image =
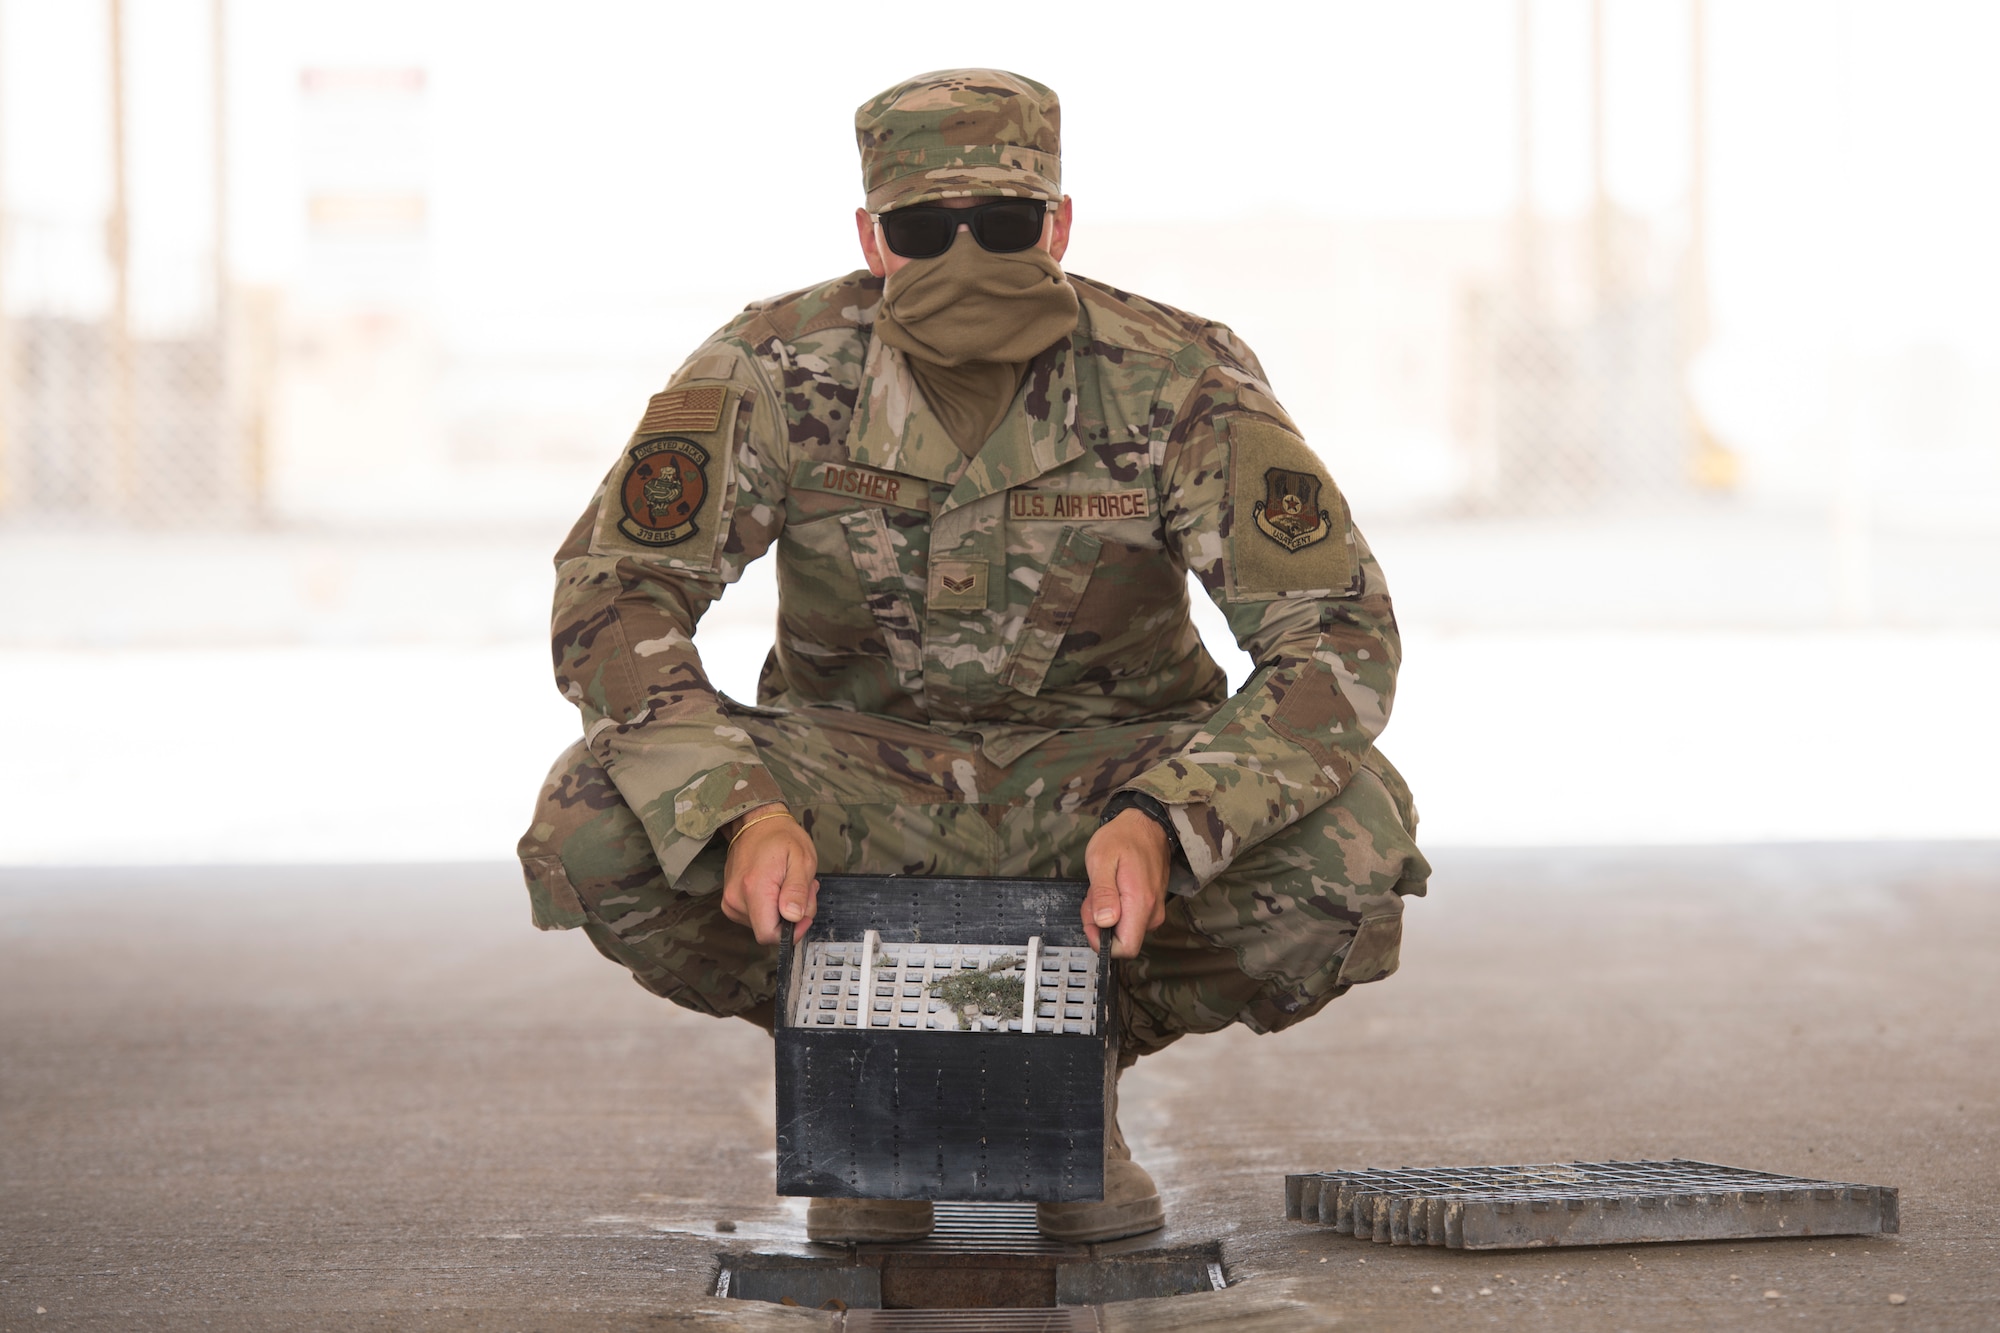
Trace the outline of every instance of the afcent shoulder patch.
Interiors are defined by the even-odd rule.
[[[1321,479],[1311,473],[1274,467],[1265,471],[1265,497],[1252,504],[1253,520],[1263,533],[1288,551],[1295,552],[1328,537],[1332,532],[1330,511],[1320,506]]]
[[[624,515],[616,526],[627,537],[642,544],[663,547],[687,541],[700,530],[695,518],[709,495],[709,451],[695,441],[675,435],[647,439],[630,448],[618,495]]]
[[[1267,599],[1293,592],[1336,592],[1348,587],[1352,571],[1346,504],[1317,456],[1294,432],[1257,418],[1231,417],[1216,423],[1226,433],[1230,452],[1230,483],[1233,517],[1229,538],[1230,596],[1246,600]]]

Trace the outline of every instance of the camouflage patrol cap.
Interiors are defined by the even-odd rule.
[[[919,75],[882,92],[856,110],[855,124],[862,165],[867,209],[873,213],[949,197],[1014,196],[1060,200],[1060,108],[1056,93],[1045,85],[1008,72],[989,69],[953,69]]]

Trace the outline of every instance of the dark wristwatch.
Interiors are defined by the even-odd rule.
[[[1168,840],[1170,857],[1181,854],[1181,845],[1167,807],[1157,799],[1143,792],[1132,790],[1116,792],[1104,806],[1100,821],[1101,827],[1126,810],[1138,810],[1159,825],[1164,831]]]

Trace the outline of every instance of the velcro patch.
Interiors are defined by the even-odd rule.
[[[1231,458],[1230,484],[1233,517],[1230,535],[1231,596],[1253,600],[1294,592],[1344,590],[1353,572],[1347,540],[1349,524],[1346,504],[1316,454],[1290,430],[1255,418],[1231,417],[1226,426]]]
[[[1058,521],[1079,521],[1147,518],[1151,512],[1148,492],[1143,489],[1103,492],[1074,492],[1032,489],[1017,489],[1009,492],[1009,518],[1019,521],[1047,520]]]
[[[618,492],[623,514],[617,529],[633,541],[649,546],[668,546],[684,542],[701,531],[697,518],[709,502],[711,484],[707,469],[711,459],[708,451],[695,441],[673,436],[643,442],[631,448]]]
[[[676,568],[714,570],[729,523],[735,436],[744,404],[742,388],[727,383],[687,382],[684,378],[677,386],[652,396],[620,463],[610,475],[594,521],[589,550],[593,555],[626,554],[640,547],[651,561]]]
[[[928,509],[928,483],[919,478],[898,475],[843,462],[809,461],[798,466],[793,481],[793,488],[842,496],[880,505],[923,511]]]
[[[638,434],[673,431],[700,433],[712,432],[717,428],[728,396],[728,386],[704,385],[686,388],[665,390],[652,396],[637,429]]]
[[[984,610],[987,604],[988,584],[988,562],[981,560],[933,560],[930,565],[929,605],[934,609],[955,610]]]

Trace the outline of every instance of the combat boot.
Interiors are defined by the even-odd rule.
[[[1075,1243],[1093,1243],[1151,1232],[1164,1227],[1164,1208],[1150,1173],[1133,1161],[1117,1120],[1116,1090],[1114,1086],[1106,1132],[1103,1200],[1037,1204],[1037,1223],[1040,1233],[1052,1239]]]
[[[933,1209],[930,1201],[832,1198],[813,1198],[808,1205],[807,1232],[809,1241],[827,1243],[900,1242],[918,1240],[928,1235],[933,1228]]]

